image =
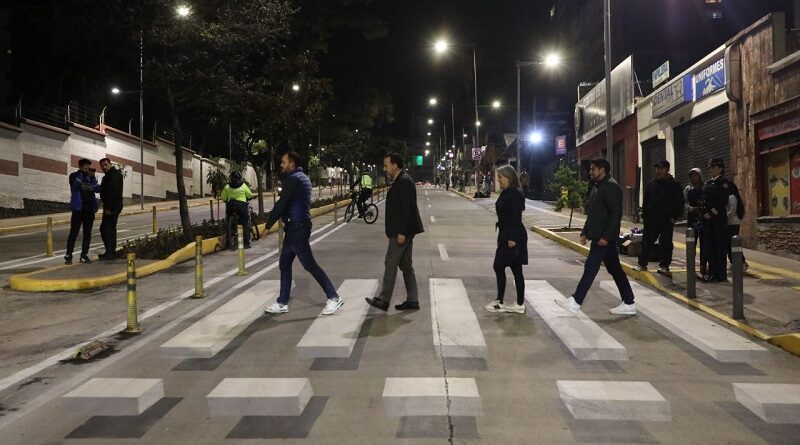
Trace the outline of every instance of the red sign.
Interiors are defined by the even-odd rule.
[[[566,136],[564,135],[560,136],[556,136],[556,155],[566,155],[567,149],[567,147]]]
[[[758,136],[760,140],[763,140],[785,134],[793,131],[800,130],[800,116],[798,116],[793,118],[787,119],[775,124],[764,126],[758,129]]]

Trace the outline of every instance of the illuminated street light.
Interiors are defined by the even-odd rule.
[[[191,8],[187,5],[183,4],[185,5],[180,5],[176,7],[176,12],[179,17],[183,18],[188,17],[191,13]]]
[[[116,95],[121,93],[119,92],[121,92],[119,88],[115,87],[111,89],[112,94]]]
[[[297,92],[301,89],[300,88],[299,84],[296,84],[296,83],[292,85],[292,90],[296,92]]]
[[[534,131],[529,134],[528,139],[534,144],[538,144],[543,141],[543,136],[541,132],[537,131]]]
[[[427,121],[428,124],[431,125],[435,122],[434,121],[432,118],[429,118]]]
[[[497,109],[501,107],[501,102],[498,100],[494,100],[491,105],[491,106],[493,109]]]
[[[430,154],[430,150],[425,150],[425,156],[428,156]]]
[[[433,106],[437,105],[438,102],[436,98],[430,98],[429,101],[429,105]]]
[[[431,136],[431,132],[427,132],[427,136]]]
[[[550,53],[545,56],[544,61],[544,65],[548,68],[554,68],[558,67],[561,63],[561,57],[559,54],[555,53]]]
[[[476,121],[475,125],[479,127],[481,124],[481,122],[480,121]]]
[[[437,54],[442,54],[447,51],[449,47],[449,43],[444,39],[440,39],[435,42],[434,49]]]
[[[468,135],[467,134],[463,134],[463,136],[465,139]]]
[[[426,145],[425,143],[426,146],[430,146],[430,141],[426,141]]]

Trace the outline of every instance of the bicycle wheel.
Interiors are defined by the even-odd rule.
[[[345,211],[344,218],[345,222],[349,222],[353,217],[355,212],[355,202],[351,201],[351,202],[347,207]]]
[[[377,206],[373,204],[365,205],[364,214],[364,219],[366,223],[371,224],[375,223],[378,217],[378,210]]]

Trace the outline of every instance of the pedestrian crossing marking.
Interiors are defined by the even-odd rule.
[[[463,283],[460,279],[453,279],[431,278],[429,282],[430,286],[431,312],[433,340],[438,353],[443,357],[472,357],[479,358],[488,356],[488,349],[483,334]]]
[[[479,416],[481,411],[480,397],[475,379],[471,378],[386,378],[382,396],[387,416],[393,417],[426,416]]]
[[[224,378],[206,397],[210,414],[215,417],[228,416],[240,417],[247,416],[298,416],[302,414],[306,406],[313,395],[313,390],[309,379],[305,378]]]
[[[444,261],[449,261],[449,257],[448,253],[444,244],[438,243],[438,248],[441,260]]]
[[[771,384],[749,383],[733,383],[733,387],[737,401],[766,422],[784,424],[800,424],[800,384]]]
[[[669,402],[648,382],[619,381],[578,381],[558,380],[557,384],[560,397],[574,418],[584,420],[637,421],[671,421],[671,410]]]
[[[164,397],[163,381],[159,379],[147,378],[94,378],[63,396],[62,404],[66,412],[78,413],[90,415],[117,416],[138,416]]]

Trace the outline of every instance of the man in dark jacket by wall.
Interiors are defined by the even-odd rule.
[[[683,216],[685,202],[681,186],[669,172],[670,168],[670,162],[663,160],[654,165],[655,169],[655,178],[645,186],[642,210],[644,226],[642,249],[638,259],[638,265],[636,269],[640,271],[647,271],[648,266],[656,240],[660,238],[660,244],[659,273],[670,274],[669,267],[672,261],[674,223]]]
[[[407,301],[394,307],[398,310],[415,310],[419,309],[417,284],[412,262],[413,242],[415,235],[424,231],[417,204],[415,181],[411,177],[403,168],[403,161],[399,154],[391,153],[384,156],[384,171],[393,182],[386,199],[385,233],[389,241],[385,262],[385,268],[382,291],[378,297],[372,298],[366,298],[367,303],[383,311],[388,309],[392,296],[398,268],[402,271],[407,294]]]
[[[90,173],[91,160],[81,158],[78,163],[79,169],[69,175],[69,182],[71,193],[70,205],[72,212],[70,224],[70,231],[68,235],[65,256],[65,264],[71,264],[75,242],[79,231],[83,228],[83,237],[80,262],[85,263],[91,262],[88,256],[91,239],[91,233],[95,216],[98,207],[94,192],[97,188],[97,181]]]
[[[616,241],[619,235],[622,213],[622,190],[618,183],[610,176],[610,163],[605,159],[596,159],[591,161],[590,173],[594,183],[587,205],[587,219],[580,237],[581,244],[585,245],[587,241],[591,241],[589,254],[584,265],[584,272],[573,296],[566,299],[561,298],[554,300],[558,305],[575,314],[579,313],[582,303],[598,272],[602,261],[604,262],[607,270],[613,277],[622,298],[622,303],[609,311],[615,315],[636,315],[636,310],[633,293],[629,282],[621,266],[616,245]]]
[[[100,228],[101,237],[105,247],[105,252],[99,255],[101,260],[113,260],[116,256],[117,232],[117,224],[119,215],[123,207],[123,180],[122,173],[111,162],[107,157],[100,160],[100,165],[105,175],[102,180],[100,188],[100,195],[103,206],[103,213]]]

